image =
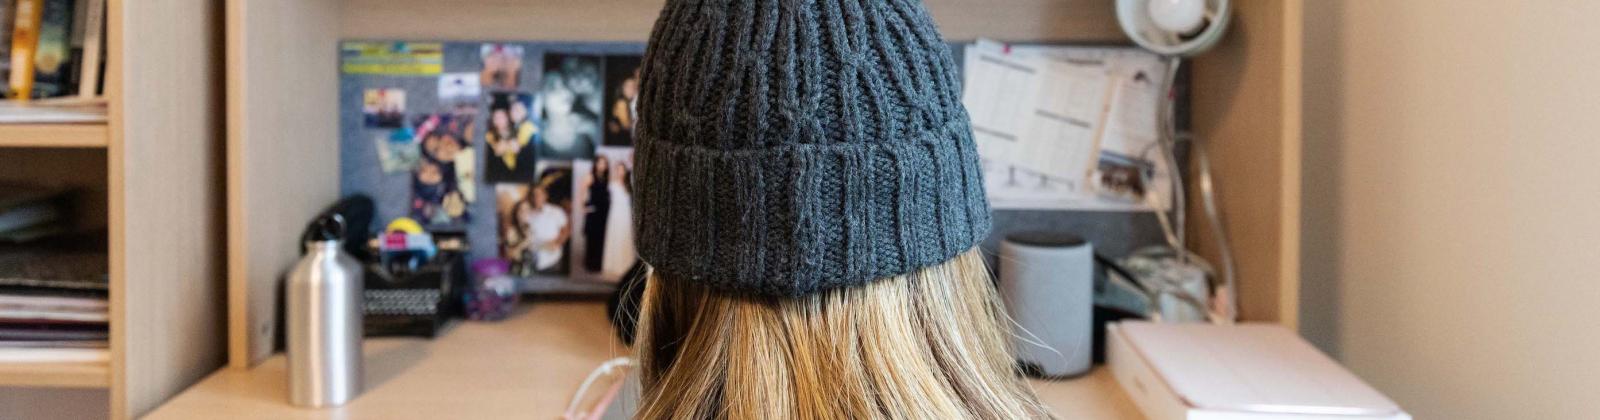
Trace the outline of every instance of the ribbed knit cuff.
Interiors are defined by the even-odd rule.
[[[656,270],[728,293],[791,297],[862,284],[945,262],[977,245],[988,233],[992,222],[968,122],[960,118],[912,139],[879,143],[825,144],[792,143],[765,149],[729,151],[655,141],[642,131],[637,151],[636,202],[637,245],[640,256]]]

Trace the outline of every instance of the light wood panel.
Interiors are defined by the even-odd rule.
[[[565,1],[493,0],[444,1],[429,0],[345,0],[340,22],[340,36],[350,39],[540,40],[645,41],[661,7],[662,1],[617,0]],[[983,37],[1017,41],[1047,40],[1114,41],[1125,39],[1116,23],[1111,0],[928,0],[927,4],[948,40],[967,40]]]
[[[108,365],[104,363],[0,363],[0,387],[13,386],[60,388],[104,388],[109,386],[110,376]]]
[[[220,6],[206,0],[135,1],[111,0],[108,4],[108,46],[111,53],[107,75],[111,135],[109,147],[112,365],[111,374],[112,418],[133,418],[151,409],[222,364],[224,356],[222,226],[221,118]]]
[[[310,218],[337,198],[338,179],[337,80],[337,34],[340,1],[310,0],[257,1],[233,0],[227,1],[227,57],[228,168],[229,358],[233,367],[247,367],[266,358],[273,350],[278,287],[281,275],[297,259],[299,235]],[[415,17],[389,24],[423,25],[433,19]]]
[[[1298,224],[1300,164],[1299,100],[1298,76],[1300,61],[1298,40],[1300,0],[1237,0],[1231,29],[1218,47],[1192,60],[1192,119],[1194,133],[1209,153],[1221,207],[1237,262],[1241,315],[1245,320],[1279,322],[1294,327],[1298,294]],[[1189,224],[1191,245],[1210,261],[1221,261],[1199,205],[1200,198],[1191,173]]]
[[[0,148],[28,147],[75,148],[102,148],[107,146],[109,138],[108,127],[104,124],[0,124]]]
[[[1098,366],[1088,374],[1074,379],[1057,381],[1032,380],[1031,384],[1042,402],[1047,405],[1056,416],[1061,419],[1134,420],[1144,419],[1133,402],[1122,389],[1108,367]]]
[[[288,404],[285,358],[278,355],[253,368],[221,370],[149,416],[150,420],[203,419],[292,419],[557,418],[588,373],[607,359],[632,355],[616,338],[604,314],[604,305],[589,303],[536,303],[520,315],[501,323],[465,323],[434,341],[414,339],[375,339],[365,341],[367,392],[345,407],[325,410],[298,409]],[[1078,380],[1033,383],[1042,398],[1061,418],[1140,419],[1130,399],[1123,395],[1108,371],[1102,369]]]
[[[1291,329],[1298,329],[1300,322],[1301,280],[1301,242],[1303,195],[1303,170],[1304,118],[1303,114],[1304,20],[1304,0],[1285,0],[1281,20],[1284,26],[1279,42],[1283,49],[1283,62],[1280,68],[1282,92],[1280,96],[1282,149],[1280,153],[1279,228],[1278,265],[1278,321]]]

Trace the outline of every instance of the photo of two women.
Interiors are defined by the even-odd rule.
[[[582,174],[574,191],[577,196],[576,202],[583,203],[574,216],[579,234],[574,237],[573,277],[616,283],[636,261],[632,220],[633,211],[631,181],[633,164],[631,148],[599,148],[593,161],[578,161],[575,165],[576,171]]]

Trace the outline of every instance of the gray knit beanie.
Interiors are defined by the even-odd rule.
[[[643,67],[636,155],[638,252],[655,269],[726,293],[791,297],[857,285],[943,263],[975,246],[987,235],[991,221],[969,120],[961,101],[957,68],[931,17],[918,0],[668,0],[651,36]]]

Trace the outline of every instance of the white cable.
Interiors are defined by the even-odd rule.
[[[1198,164],[1199,182],[1204,210],[1211,228],[1222,263],[1223,285],[1216,293],[1218,299],[1223,301],[1218,310],[1224,311],[1222,319],[1230,324],[1238,320],[1238,303],[1236,293],[1236,267],[1222,216],[1218,208],[1208,156],[1200,142],[1195,142],[1196,160]]]
[[[633,367],[635,363],[631,358],[625,357],[620,357],[605,362],[590,373],[580,386],[570,402],[566,412],[566,417],[570,418],[578,413],[578,406],[582,403],[582,399],[586,394],[590,386],[602,376],[612,374],[616,369],[624,367]]]
[[[1177,164],[1175,149],[1179,140],[1175,116],[1176,98],[1172,91],[1182,60],[1178,57],[1168,57],[1166,77],[1163,81],[1163,104],[1160,108],[1160,120],[1163,127],[1158,143],[1167,164],[1173,192],[1173,214],[1170,221],[1166,214],[1157,208],[1156,214],[1169,243],[1176,252],[1180,262],[1188,262],[1192,260],[1203,263],[1198,257],[1188,250],[1186,240],[1185,185]],[[1214,322],[1231,324],[1237,320],[1238,314],[1236,266],[1222,216],[1218,207],[1213,178],[1208,157],[1201,142],[1194,139],[1191,143],[1197,165],[1197,173],[1203,208],[1221,260],[1222,284],[1215,288],[1212,299],[1213,307],[1207,310]]]
[[[1160,92],[1162,105],[1159,109],[1159,120],[1162,125],[1161,138],[1157,140],[1162,150],[1173,191],[1172,198],[1173,226],[1169,227],[1173,230],[1171,236],[1177,241],[1171,245],[1176,249],[1186,249],[1186,190],[1176,157],[1175,148],[1178,140],[1175,113],[1176,98],[1173,91],[1182,59],[1178,57],[1172,57],[1167,60],[1167,68]],[[1157,212],[1161,213],[1158,206]]]

